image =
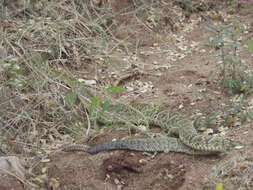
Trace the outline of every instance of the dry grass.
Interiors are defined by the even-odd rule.
[[[252,172],[253,164],[251,158],[247,157],[240,157],[236,156],[236,157],[229,158],[228,160],[222,161],[214,166],[212,170],[212,174],[207,178],[206,177],[206,182],[203,188],[204,189],[208,190],[213,188],[216,184],[221,184],[224,188],[224,190],[235,189],[251,189],[253,180],[252,176]]]
[[[2,123],[1,132],[5,138],[5,146],[3,144],[1,149],[6,153],[13,151],[8,143],[19,143],[23,146],[22,151],[30,151],[47,145],[54,142],[56,139],[61,140],[68,138],[70,133],[73,137],[80,134],[87,128],[86,116],[83,105],[87,106],[89,102],[90,96],[86,90],[88,87],[84,85],[82,76],[86,74],[85,68],[89,65],[93,65],[94,69],[94,73],[96,76],[102,59],[103,64],[108,64],[113,51],[120,47],[124,51],[129,52],[129,45],[125,43],[131,34],[127,35],[123,38],[118,38],[114,35],[120,21],[126,14],[138,20],[140,26],[147,28],[147,24],[138,17],[138,15],[149,14],[149,10],[159,4],[151,1],[140,2],[134,1],[128,6],[119,8],[118,12],[112,12],[112,3],[98,4],[94,1],[87,1],[85,4],[78,1],[49,1],[46,0],[42,1],[9,1],[4,9],[3,19],[0,24],[5,26],[1,28],[0,33],[1,47],[5,50],[7,55],[2,56],[0,71],[1,98],[0,102],[1,106],[0,110]]]

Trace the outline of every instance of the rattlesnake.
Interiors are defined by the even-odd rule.
[[[166,132],[168,137],[149,138],[141,139],[129,139],[112,142],[107,142],[103,144],[92,147],[90,147],[83,145],[68,145],[63,147],[63,151],[72,151],[79,150],[91,153],[96,153],[107,150],[124,149],[140,151],[157,152],[162,152],[160,151],[169,152],[171,151],[176,152],[181,152],[189,154],[205,155],[208,154],[217,154],[225,152],[236,146],[238,143],[230,139],[218,136],[204,135],[198,134],[191,121],[183,117],[179,114],[167,111],[167,110],[157,105],[143,104],[127,105],[120,104],[113,106],[108,106],[103,109],[97,109],[90,114],[91,119],[95,119],[105,124],[116,124],[120,123],[140,125],[141,124],[151,125],[152,124],[160,126]],[[170,136],[175,133],[178,137],[178,138]]]

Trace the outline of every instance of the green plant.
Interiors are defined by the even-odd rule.
[[[249,50],[249,51],[253,53],[253,41],[251,40],[247,40],[245,43],[247,46]]]
[[[112,101],[110,98],[106,99],[103,101],[97,96],[93,96],[92,98],[91,96],[90,102],[88,105],[88,110],[90,117],[91,121],[95,123],[93,124],[96,125],[96,121],[98,116],[98,112],[103,112],[110,111],[112,108],[115,109],[114,112],[119,106],[120,108],[121,104],[113,102]],[[105,89],[104,88],[104,92],[108,94],[109,96],[112,94],[116,94],[121,92],[125,89],[119,86],[110,86]]]
[[[225,89],[231,94],[243,93],[247,94],[251,92],[253,87],[253,78],[252,73],[248,72],[248,68],[246,63],[242,60],[238,54],[238,50],[243,48],[243,46],[238,39],[239,34],[241,34],[243,30],[243,27],[239,25],[233,27],[232,29],[224,25],[215,26],[210,24],[205,24],[204,26],[206,29],[215,33],[215,37],[209,40],[204,41],[203,44],[213,48],[218,54],[219,60],[218,59],[219,76],[220,76],[218,80],[220,85]]]

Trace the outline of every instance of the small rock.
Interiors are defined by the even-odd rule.
[[[86,80],[83,82],[87,85],[96,85],[97,84],[96,80]]]

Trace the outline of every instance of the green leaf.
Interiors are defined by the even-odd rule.
[[[225,42],[221,37],[215,36],[217,37],[214,37],[211,41],[213,45],[219,45]]]
[[[241,43],[237,42],[226,42],[226,45],[233,47],[240,48],[241,47]]]
[[[230,35],[234,33],[229,29],[229,27],[225,25],[219,25],[219,30],[222,34],[226,35]]]
[[[77,94],[75,92],[71,91],[67,93],[64,99],[65,99],[66,104],[71,105],[72,105],[76,102],[77,98]]]
[[[247,85],[243,85],[240,87],[240,91],[243,92],[248,92],[250,89],[251,88]]]
[[[223,183],[217,183],[215,187],[215,190],[223,190]]]
[[[253,52],[253,41],[251,40],[247,40],[245,44],[248,46],[249,51]]]
[[[107,93],[113,94],[118,93],[119,93],[125,90],[123,87],[117,86],[111,86],[105,89]]]
[[[90,112],[91,113],[96,109],[100,107],[101,103],[100,99],[98,98],[100,97],[94,96],[91,98],[91,103],[89,104],[88,109]]]
[[[221,34],[227,35],[231,35],[232,33],[226,25],[221,25],[217,26],[209,24],[204,24],[204,26],[203,24],[204,28],[210,31]]]
[[[201,45],[207,46],[211,46],[212,44],[210,40],[205,40],[201,42]]]
[[[107,100],[103,103],[102,107],[104,112],[105,111],[109,111],[112,104],[111,103],[109,100]]]
[[[213,32],[218,33],[219,32],[219,28],[216,26],[209,24],[204,24],[203,27],[208,30]]]

